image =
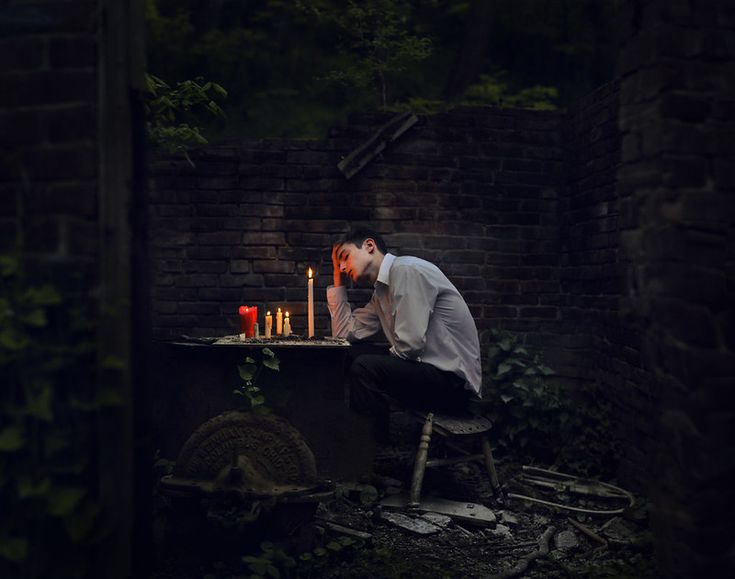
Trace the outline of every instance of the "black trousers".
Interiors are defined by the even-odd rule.
[[[390,355],[363,354],[355,358],[350,367],[350,407],[358,412],[369,413],[377,417],[387,416],[391,398],[397,401],[401,406],[440,413],[449,413],[463,410],[472,393],[463,387],[463,380],[453,373],[440,370],[430,364],[400,359]]]

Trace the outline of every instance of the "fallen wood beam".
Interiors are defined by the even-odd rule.
[[[361,145],[338,163],[338,169],[342,172],[346,179],[350,179],[381,153],[391,143],[395,141],[415,124],[419,121],[414,114],[408,112],[397,115],[384,125],[367,141]]]

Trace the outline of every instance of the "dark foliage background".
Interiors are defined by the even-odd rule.
[[[564,107],[578,97],[612,78],[614,70],[616,0],[367,0],[363,1],[315,0],[146,0],[148,71],[171,84],[200,76],[223,86],[229,93],[223,105],[227,119],[207,120],[209,140],[226,137],[318,136],[352,111],[381,108],[431,113],[457,101],[538,108]]]

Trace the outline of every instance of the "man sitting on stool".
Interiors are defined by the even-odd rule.
[[[386,420],[388,416],[388,396],[406,406],[441,413],[449,413],[462,410],[470,398],[479,398],[481,383],[480,347],[476,326],[466,303],[456,288],[434,264],[416,257],[389,254],[381,236],[374,231],[362,230],[348,235],[332,247],[334,285],[327,288],[327,298],[331,319],[333,336],[353,341],[363,340],[382,330],[390,344],[389,355],[364,354],[356,358],[350,368],[350,404],[352,408]],[[344,274],[358,284],[370,284],[375,288],[370,300],[364,307],[352,309],[347,299]]]

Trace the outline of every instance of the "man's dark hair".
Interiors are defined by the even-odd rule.
[[[381,235],[375,231],[370,229],[357,229],[347,234],[340,240],[339,244],[353,244],[360,247],[366,238],[372,238],[375,242],[378,249],[384,255],[388,253],[386,245]]]

